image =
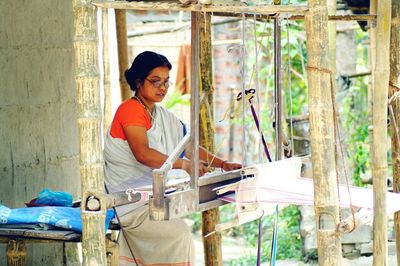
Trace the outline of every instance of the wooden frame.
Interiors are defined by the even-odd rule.
[[[305,16],[307,23],[307,34],[311,44],[307,46],[308,54],[315,54],[315,59],[310,61],[310,69],[312,69],[309,79],[310,83],[310,97],[315,97],[317,105],[321,95],[317,93],[322,85],[329,86],[330,75],[329,66],[321,52],[320,47],[314,45],[315,33],[319,43],[328,43],[327,35],[319,34],[317,30],[325,29],[328,19],[337,20],[376,20],[376,15],[328,16],[327,12],[320,12],[326,10],[326,3],[319,0],[309,1],[309,6],[261,6],[229,5],[230,11],[226,12],[226,5],[201,5],[193,4],[184,6],[178,3],[165,2],[145,2],[93,1],[94,5],[101,8],[172,11],[185,11],[192,12],[192,61],[192,73],[198,73],[199,57],[199,47],[196,41],[199,35],[199,12],[226,13],[236,14],[240,13],[251,14],[255,13],[268,16],[277,14],[288,17],[297,17],[301,19]],[[316,184],[316,204],[317,216],[321,213],[333,217],[332,221],[336,221],[338,216],[338,203],[332,193],[335,187],[333,180],[334,176],[321,174],[326,170],[331,172],[335,163],[332,149],[333,145],[330,141],[326,147],[319,140],[318,134],[314,134],[311,139],[314,149],[321,149],[328,152],[328,157],[321,161],[317,152],[312,154],[312,159],[314,167],[314,177]],[[182,203],[181,198],[182,194],[178,194],[165,198],[163,186],[164,186],[163,173],[155,171],[154,197],[152,201],[153,210],[157,213],[152,218],[161,219],[176,217],[174,213],[182,208],[176,203]],[[337,235],[325,234],[321,231],[319,235],[319,259],[320,265],[340,265],[341,256],[340,245],[337,245],[338,239]],[[192,102],[191,111],[191,143],[194,161],[198,160],[198,110],[199,98],[198,91],[193,89],[191,93]],[[314,119],[319,116],[316,108],[310,116],[310,124],[316,133],[326,133],[325,130],[333,132],[330,124],[332,115],[327,109],[321,119]],[[184,195],[191,200],[190,210],[198,210],[198,183],[197,179],[198,173],[197,164],[194,164],[191,182],[191,189]],[[387,25],[387,19],[384,15],[391,0],[385,0],[382,8],[378,8],[377,17],[383,20],[377,19],[378,29],[382,30],[381,34],[385,34],[383,25]],[[327,184],[332,185],[327,199],[322,189]],[[192,88],[197,88],[199,83],[197,75],[193,75]],[[386,80],[384,75],[375,85],[384,84]],[[380,108],[376,113],[377,118],[385,114]],[[385,265],[384,259],[380,259],[375,265]],[[376,100],[380,105],[383,100],[381,96],[376,96]],[[381,133],[382,125],[377,122],[376,128]],[[382,54],[380,61],[386,59],[386,54]],[[327,160],[329,164],[328,167],[323,167]],[[379,198],[382,202],[386,198]],[[92,244],[88,243],[89,250]],[[378,61],[382,66],[383,62]]]

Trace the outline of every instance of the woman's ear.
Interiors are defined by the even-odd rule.
[[[142,81],[140,79],[136,79],[135,82],[136,88],[140,88],[142,84]]]

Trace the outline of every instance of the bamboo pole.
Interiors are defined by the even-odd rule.
[[[236,1],[227,1],[223,4],[209,5],[194,4],[190,5],[183,5],[177,2],[165,1],[156,2],[152,1],[135,1],[131,2],[121,1],[103,1],[92,1],[93,4],[98,7],[120,9],[141,10],[164,11],[176,11],[217,13],[222,12],[236,13],[240,15],[243,13],[252,13],[250,14],[258,13],[268,15],[274,15],[279,12],[282,15],[290,14],[303,15],[307,10],[307,6],[303,5],[264,5],[252,6],[245,3],[238,4]]]
[[[104,98],[103,121],[103,134],[105,135],[112,121],[111,100],[111,91],[110,72],[109,49],[109,36],[108,15],[109,9],[102,8],[102,33],[103,53],[102,51],[103,59],[103,84]]]
[[[387,250],[387,225],[386,204],[387,182],[388,171],[387,170],[387,107],[389,75],[390,68],[389,61],[390,35],[391,7],[391,0],[381,0],[377,6],[377,15],[376,38],[376,52],[375,65],[373,70],[374,80],[373,84],[372,119],[373,123],[372,142],[372,162],[371,162],[373,181],[374,203],[373,234],[373,265],[378,266],[387,265],[388,257]]]
[[[200,104],[200,126],[200,145],[202,146],[211,152],[214,152],[214,138],[215,132],[214,127],[213,88],[212,54],[211,33],[211,13],[206,13],[200,16],[200,70],[200,93],[202,100]],[[215,266],[222,265],[221,238],[220,233],[215,233],[203,239],[204,257],[205,265]],[[215,208],[202,212],[202,233],[203,237],[215,230],[215,225],[219,223],[219,208]],[[196,76],[196,73],[191,74]]]
[[[131,98],[132,94],[130,87],[126,80],[124,75],[125,71],[129,68],[128,47],[128,43],[126,23],[126,10],[122,10],[116,9],[115,12],[116,27],[117,43],[118,51],[119,73],[119,77],[121,96],[121,100],[123,101]]]
[[[104,184],[101,139],[101,113],[99,91],[98,46],[96,22],[96,11],[89,0],[81,0],[79,1],[73,1],[74,23],[75,76],[77,95],[78,116],[77,120],[79,133],[80,153],[80,171],[82,190],[82,202],[85,203],[87,198],[91,195],[95,195],[103,191]],[[105,209],[102,205],[98,211],[87,211],[86,204],[82,204],[82,243],[83,265],[106,265],[105,232]],[[101,196],[96,197],[103,203],[104,201]]]
[[[370,21],[368,25],[369,25],[369,29],[368,31],[370,40],[369,51],[369,67],[371,71],[372,72],[375,67],[376,57],[376,21]],[[368,89],[368,111],[369,109],[368,115],[368,119],[371,125],[372,123],[372,108],[373,90],[374,76],[372,73],[371,76],[369,80]],[[369,10],[370,14],[375,15],[376,17],[377,9],[377,0],[370,0],[370,6]],[[372,133],[372,127],[369,127],[369,134],[371,137]],[[370,148],[372,145],[372,137],[371,139]]]
[[[392,6],[392,13],[390,51],[390,65],[389,88],[389,99],[391,99],[389,108],[392,110],[391,123],[390,122],[392,156],[393,182],[393,191],[400,194],[400,143],[399,138],[400,118],[400,98],[393,96],[397,93],[400,93],[400,20],[400,1],[393,1]],[[394,215],[394,226],[396,237],[396,243],[397,265],[400,266],[400,212],[396,212]]]
[[[330,266],[337,265],[341,265],[342,258],[340,236],[336,229],[339,219],[339,211],[337,189],[334,136],[333,100],[330,92],[332,85],[329,58],[328,35],[328,12],[325,0],[309,0],[309,11],[306,17],[308,71],[310,130],[311,154],[313,170],[314,188],[314,203],[316,219],[318,254],[319,265]]]

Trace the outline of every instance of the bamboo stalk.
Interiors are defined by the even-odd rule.
[[[391,28],[390,55],[389,98],[391,99],[394,95],[400,91],[400,14],[400,1],[392,1],[392,17]],[[391,138],[393,179],[393,191],[400,194],[400,144],[396,136],[396,132],[400,126],[400,99],[397,98],[390,102],[393,112],[390,125]],[[396,212],[394,215],[394,226],[396,237],[396,243],[397,265],[400,266],[400,212]]]
[[[103,134],[105,135],[112,121],[111,100],[111,91],[110,72],[109,49],[109,36],[108,15],[109,9],[102,9],[102,32],[103,54],[103,84],[104,98],[103,121]]]
[[[199,144],[211,152],[214,152],[214,138],[215,132],[214,127],[213,88],[212,56],[211,31],[211,13],[206,13],[205,15],[201,15],[199,24],[200,28],[200,93],[202,100],[200,104],[200,126],[200,133],[199,131],[200,139]],[[221,237],[220,233],[215,233],[203,239],[204,257],[205,265],[216,266],[222,265]],[[215,208],[202,212],[202,233],[203,237],[214,231],[216,226],[219,222],[219,208]],[[196,75],[196,73],[192,73],[192,75]]]
[[[80,172],[82,188],[82,197],[83,203],[88,195],[99,193],[103,191],[104,184],[101,142],[101,116],[99,84],[98,55],[98,46],[96,22],[96,11],[89,0],[73,1],[74,23],[75,77],[77,93],[78,117],[77,119],[79,132],[80,154]],[[102,205],[100,211],[93,212],[86,209],[86,204],[82,204],[82,243],[83,265],[106,265],[105,232],[105,209]],[[105,200],[100,197],[100,201],[102,204]]]
[[[239,4],[236,2],[231,1],[221,5],[200,5],[196,4],[192,5],[183,5],[179,3],[167,1],[151,2],[141,1],[141,2],[111,1],[103,1],[100,0],[91,2],[96,6],[106,8],[111,8],[125,10],[129,9],[132,10],[141,10],[164,11],[176,11],[199,12],[210,12],[214,13],[223,12],[227,12],[228,9],[230,13],[258,13],[268,15],[272,15],[277,13],[286,14],[291,14],[304,15],[308,8],[304,5],[267,5],[249,6],[245,4]]]
[[[373,21],[369,22],[369,31],[368,29],[370,41],[369,52],[369,66],[371,70],[371,72],[375,68],[376,56],[376,21]],[[368,118],[369,121],[372,125],[372,107],[373,91],[374,75],[371,73],[371,76],[369,80],[368,89],[368,111],[369,109]],[[370,12],[371,14],[376,16],[377,10],[377,0],[371,0],[370,3]],[[373,131],[369,130],[369,134],[371,135]],[[372,144],[371,142],[370,147]]]
[[[129,68],[128,47],[128,43],[126,23],[126,10],[121,10],[117,9],[115,12],[116,27],[117,43],[118,51],[119,73],[119,77],[121,96],[121,100],[123,101],[131,98],[132,94],[130,87],[126,80],[124,75],[125,71]]]
[[[322,0],[309,0],[309,11],[306,18],[308,68],[309,104],[310,126],[311,153],[313,169],[314,189],[314,202],[316,218],[318,253],[318,257],[319,265],[327,266],[340,265],[342,258],[340,236],[337,232],[336,227],[339,222],[339,212],[337,188],[335,154],[334,137],[333,100],[329,91],[332,85],[329,59],[328,34],[328,14],[326,2]]]
[[[376,62],[373,71],[374,78],[373,87],[373,105],[372,119],[373,123],[372,146],[372,161],[371,161],[373,181],[374,203],[373,236],[373,255],[373,265],[378,266],[387,265],[388,260],[387,225],[386,202],[388,166],[387,165],[387,153],[388,149],[387,144],[387,107],[389,76],[390,67],[389,60],[390,36],[391,6],[391,0],[381,0],[377,6],[377,16],[376,39],[376,55]]]

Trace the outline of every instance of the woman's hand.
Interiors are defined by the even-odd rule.
[[[226,161],[223,161],[221,165],[221,169],[224,171],[231,171],[233,170],[242,168],[242,165],[238,163]]]
[[[208,170],[207,163],[205,161],[201,160],[199,160],[198,164],[199,172],[199,176],[202,176],[208,172]],[[191,161],[187,160],[188,159],[183,159],[182,165],[182,169],[186,171],[187,173],[191,174]]]

